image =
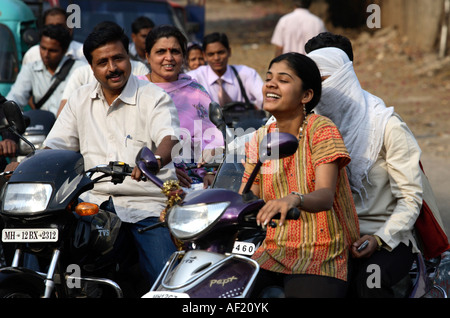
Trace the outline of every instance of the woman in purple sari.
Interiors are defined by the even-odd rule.
[[[140,79],[150,81],[163,89],[171,96],[178,111],[180,123],[180,156],[173,156],[178,178],[183,187],[190,188],[194,185],[201,185],[205,188],[211,184],[214,178],[214,171],[200,166],[203,162],[210,162],[223,150],[224,142],[222,134],[209,119],[208,110],[211,99],[205,89],[188,75],[182,73],[187,49],[187,41],[185,37],[175,26],[164,25],[154,28],[146,37],[146,56],[152,72],[144,76],[139,76]],[[189,168],[187,164],[198,164],[193,168]]]

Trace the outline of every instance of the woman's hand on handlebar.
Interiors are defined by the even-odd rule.
[[[289,210],[296,207],[295,205],[297,201],[296,198],[291,195],[289,195],[283,198],[268,201],[259,212],[256,218],[257,224],[260,225],[262,224],[265,227],[274,217],[276,215],[280,212],[279,225],[281,226],[283,225],[287,214]]]

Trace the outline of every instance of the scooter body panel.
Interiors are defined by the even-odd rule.
[[[170,261],[163,270],[160,277],[151,290],[156,295],[164,295],[164,292],[187,294],[190,298],[236,298],[247,297],[250,292],[259,269],[259,265],[251,259],[243,256],[231,254],[227,255],[199,250],[192,250],[185,253],[183,257],[179,259],[181,252],[174,254]]]

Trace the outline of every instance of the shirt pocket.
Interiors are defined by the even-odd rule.
[[[130,165],[131,166],[135,166],[136,157],[138,153],[143,147],[147,147],[147,143],[143,141],[139,140],[133,140],[128,136],[124,138],[124,141],[120,149],[120,156],[119,160],[124,162]]]

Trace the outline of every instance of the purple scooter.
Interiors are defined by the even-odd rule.
[[[182,242],[186,246],[184,250],[175,252],[168,261],[150,291],[142,297],[149,298],[187,298],[238,298],[249,297],[256,277],[259,271],[259,264],[249,257],[256,249],[256,245],[264,239],[265,233],[256,223],[256,214],[265,203],[251,192],[250,188],[264,161],[272,159],[278,159],[293,155],[298,148],[298,140],[292,135],[284,133],[272,133],[267,135],[260,145],[260,159],[251,175],[242,195],[232,190],[215,188],[196,191],[186,194],[182,202],[175,205],[168,211],[164,225],[168,227],[173,237]],[[143,148],[138,155],[136,163],[147,179],[162,187],[163,183],[152,172],[157,167],[154,155],[148,148]],[[296,208],[288,213],[287,219],[297,219],[300,213]],[[271,158],[271,154],[277,154],[276,158]],[[275,221],[268,226],[276,226]]]

